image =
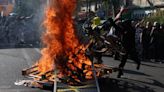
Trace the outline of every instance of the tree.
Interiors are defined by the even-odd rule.
[[[145,18],[145,23],[147,21],[151,22],[155,22],[156,21],[162,24],[164,24],[164,16],[163,18],[164,14],[164,11],[160,10],[159,9],[156,13],[152,13],[150,16],[146,17]]]

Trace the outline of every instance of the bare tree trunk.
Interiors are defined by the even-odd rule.
[[[149,0],[147,0],[147,1],[151,7],[154,7],[154,4]]]

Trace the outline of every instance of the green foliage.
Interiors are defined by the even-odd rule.
[[[152,22],[156,21],[162,24],[164,24],[164,11],[160,10],[156,10],[158,11],[155,13],[153,13],[149,16],[145,17],[145,21],[149,21]]]

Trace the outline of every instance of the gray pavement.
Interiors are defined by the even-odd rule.
[[[125,67],[125,72],[123,77],[121,78],[116,78],[117,74],[117,72],[110,75],[110,78],[106,77],[107,78],[101,78],[99,82],[100,82],[101,92],[164,92],[164,81],[163,76],[164,78],[164,71],[163,73],[164,68],[164,64],[155,63],[151,62],[142,62],[142,64],[140,70],[136,70],[136,66],[134,62],[129,60]],[[30,88],[22,86],[18,86],[14,85],[14,82],[17,80],[27,79],[21,75],[21,70],[25,68],[30,66],[38,60],[40,56],[40,50],[37,48],[23,48],[21,49],[0,49],[0,92],[51,92],[49,91],[42,90],[35,88]],[[119,66],[117,65],[121,62],[119,61],[113,60],[113,58],[107,57],[103,57],[104,63],[110,66]]]
[[[136,70],[136,65],[133,61],[129,60],[125,66],[125,69],[124,74],[122,78],[116,78],[117,76],[117,72],[111,74],[110,79],[104,77],[103,84],[109,85],[107,86],[101,87],[104,89],[103,92],[110,92],[106,90],[111,90],[111,92],[164,92],[164,71],[163,73],[164,68],[164,64],[157,63],[153,62],[142,62],[140,70]],[[113,58],[105,57],[103,57],[104,63],[110,66],[118,66],[120,62],[120,61],[113,60]]]
[[[35,61],[39,59],[40,54],[38,50],[39,49],[31,49],[25,48],[27,49],[1,49],[0,52],[0,92],[48,92],[50,91],[45,91],[43,90],[30,88],[22,86],[18,86],[14,85],[14,82],[17,80],[22,80],[27,78],[24,78],[21,74],[21,70],[32,65]]]

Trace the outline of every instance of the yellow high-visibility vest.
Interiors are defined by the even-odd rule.
[[[98,17],[94,17],[92,21],[93,25],[92,23],[92,29],[93,29],[97,26],[101,24],[101,19]]]

